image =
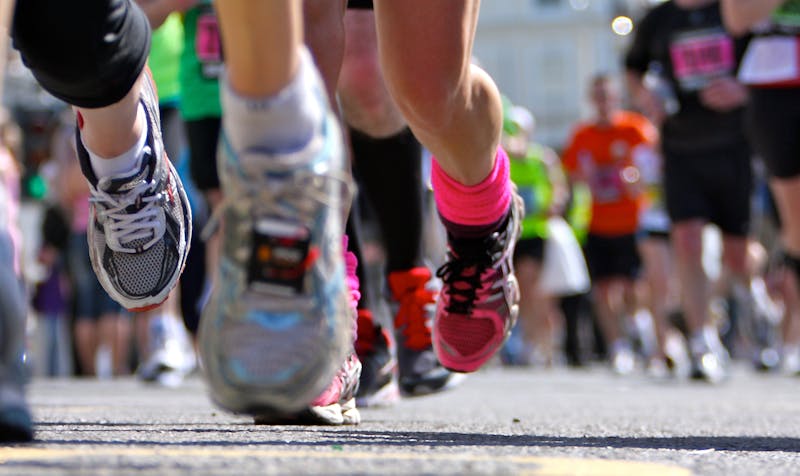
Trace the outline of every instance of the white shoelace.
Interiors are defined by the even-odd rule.
[[[159,241],[165,230],[165,223],[162,218],[163,212],[160,206],[163,197],[161,192],[148,196],[144,195],[155,187],[155,182],[142,180],[126,193],[119,195],[106,193],[100,184],[92,192],[90,202],[102,205],[98,209],[98,217],[105,226],[107,246],[114,251],[126,253],[136,253],[143,249],[148,249]],[[124,246],[134,241],[151,237],[143,246],[131,247]],[[129,206],[138,203],[143,205],[139,211],[131,213],[126,210]]]

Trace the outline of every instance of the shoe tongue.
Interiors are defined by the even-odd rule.
[[[140,166],[139,168],[120,174],[106,178],[101,180],[103,190],[112,194],[123,194],[128,192],[134,188],[139,182],[148,180],[149,168],[146,166]]]

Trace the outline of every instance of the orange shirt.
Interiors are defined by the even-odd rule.
[[[634,163],[633,154],[637,146],[653,146],[657,138],[657,130],[644,116],[631,112],[619,112],[614,116],[610,125],[599,125],[595,123],[580,125],[575,131],[563,155],[564,166],[571,176],[588,184],[592,194],[592,216],[589,227],[589,233],[604,236],[615,236],[636,233],[638,226],[639,212],[642,205],[642,194],[638,184],[639,175]]]

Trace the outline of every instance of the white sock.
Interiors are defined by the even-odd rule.
[[[308,143],[322,123],[326,112],[327,105],[321,80],[309,52],[302,47],[299,67],[295,77],[277,94],[267,97],[259,98],[245,97],[233,91],[226,78],[221,89],[221,98],[223,109],[223,128],[227,138],[234,150],[238,151],[254,146],[264,149],[269,152],[293,152],[301,149]]]
[[[144,148],[148,132],[148,127],[143,106],[139,104],[137,112],[137,121],[142,121],[144,125],[141,135],[132,148],[118,156],[110,158],[103,158],[96,154],[86,146],[85,142],[81,139],[88,153],[92,167],[98,179],[106,177],[110,177],[119,176],[137,170],[140,166]]]

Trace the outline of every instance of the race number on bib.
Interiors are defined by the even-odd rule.
[[[222,70],[222,49],[217,17],[212,13],[200,15],[197,21],[197,33],[195,41],[195,48],[197,57],[201,64],[203,76],[207,78],[218,78]]]
[[[694,31],[680,34],[673,37],[670,46],[670,53],[674,74],[682,90],[687,91],[696,91],[705,87],[710,79],[731,74],[735,66],[735,58],[733,41],[724,31],[715,28],[706,30]]]

